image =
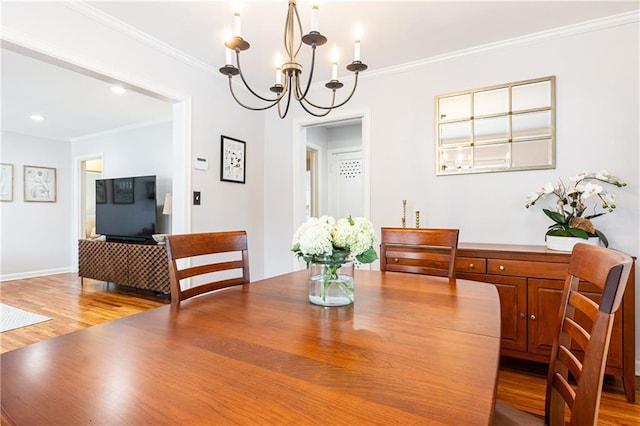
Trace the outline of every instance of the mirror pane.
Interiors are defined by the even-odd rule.
[[[474,93],[474,104],[473,108],[474,112],[473,117],[499,113],[509,113],[509,89],[505,87],[505,88],[483,91]]]
[[[440,141],[442,146],[457,144],[471,144],[471,121],[465,121],[442,124],[440,126]]]
[[[471,94],[464,94],[462,95],[442,98],[438,100],[439,112],[439,121],[445,121],[468,118],[471,117]]]
[[[509,144],[505,143],[503,144],[485,145],[476,147],[475,151],[474,168],[487,169],[506,168],[510,167],[510,163]]]
[[[542,139],[538,140],[517,142],[512,144],[512,167],[525,168],[530,168],[542,166],[553,166],[553,160],[552,139]]]
[[[550,168],[555,166],[555,76],[515,82],[436,96],[436,122],[437,130],[436,139],[437,175]]]
[[[512,91],[512,111],[516,111],[539,108],[551,107],[551,81],[544,81],[540,82],[513,86]]]
[[[509,116],[498,116],[500,117],[495,117],[479,119],[474,120],[474,141],[477,143],[482,143],[502,140],[507,141],[509,138]]]
[[[532,113],[516,114],[512,115],[512,127],[513,125],[512,136],[514,141],[526,138],[543,137],[550,137],[552,132],[551,119],[551,111],[541,111]]]
[[[458,147],[456,148],[451,148],[443,149],[440,157],[441,161],[440,167],[442,171],[461,171],[471,169],[471,164],[472,152],[471,147]]]

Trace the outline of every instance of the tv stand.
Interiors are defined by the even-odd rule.
[[[156,244],[152,237],[146,237],[124,236],[111,236],[107,235],[105,238],[106,242],[115,242],[131,244]]]
[[[111,282],[121,285],[168,294],[170,290],[170,285],[168,267],[168,260],[165,245],[137,244],[109,241],[87,240],[79,240],[79,277],[84,278],[89,278],[102,281]]]

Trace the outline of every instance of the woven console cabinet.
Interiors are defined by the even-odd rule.
[[[135,288],[163,293],[170,293],[170,289],[167,254],[165,245],[147,245],[87,240],[79,240],[79,277],[104,281]]]

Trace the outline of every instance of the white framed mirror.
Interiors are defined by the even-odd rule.
[[[436,96],[436,174],[441,175],[555,168],[555,76],[545,77]]]

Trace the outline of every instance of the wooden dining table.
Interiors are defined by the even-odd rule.
[[[357,270],[355,276],[355,302],[351,306],[326,308],[308,303],[308,272],[298,271],[197,297],[34,344],[0,355],[2,423],[24,425],[105,425],[332,424],[413,424],[472,425],[490,424],[493,416],[500,351],[500,303],[495,286],[483,283],[403,273]]]

